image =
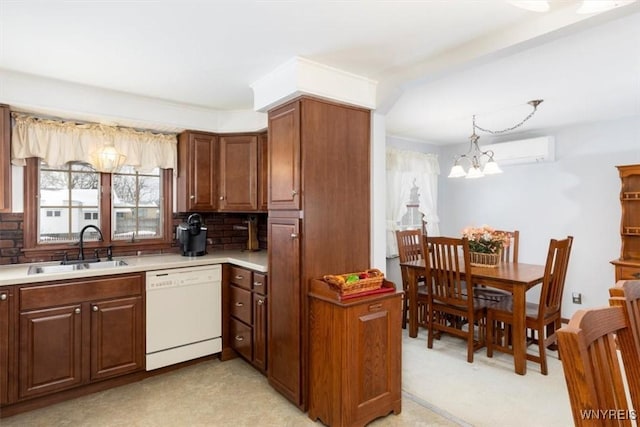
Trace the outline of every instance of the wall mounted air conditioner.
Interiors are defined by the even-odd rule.
[[[508,165],[543,162],[551,162],[555,160],[555,144],[554,137],[549,136],[526,139],[480,146],[482,151],[486,151],[490,150],[494,152],[494,159],[500,166]]]

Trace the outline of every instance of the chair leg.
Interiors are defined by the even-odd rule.
[[[486,333],[487,337],[486,339],[487,353],[487,357],[493,357],[493,348],[495,337],[494,326],[494,322],[492,317],[487,316],[486,320],[487,324],[487,329]]]
[[[402,325],[402,329],[406,329],[407,325],[408,308],[407,297],[405,292],[405,294],[403,297],[403,310]]]
[[[547,375],[547,367],[545,337],[546,337],[545,328],[543,325],[542,327],[538,329],[538,343],[540,362],[541,368],[541,372],[543,375]]]

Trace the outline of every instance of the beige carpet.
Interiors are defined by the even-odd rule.
[[[539,364],[531,362],[527,363],[527,374],[523,376],[514,373],[512,356],[495,352],[493,358],[486,358],[486,349],[477,350],[473,364],[466,363],[466,348],[464,340],[444,335],[441,340],[434,341],[433,349],[428,349],[426,343],[427,332],[422,328],[417,338],[411,339],[404,330],[403,347],[403,391],[424,401],[435,410],[460,423],[474,426],[565,427],[573,425],[572,415],[561,364],[557,357],[557,352],[549,352],[548,357],[548,376],[541,375]]]

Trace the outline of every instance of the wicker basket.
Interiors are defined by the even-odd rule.
[[[382,286],[384,275],[379,269],[370,269],[366,271],[336,275],[324,275],[323,280],[330,285],[330,287],[338,291],[342,295],[352,295],[357,293],[369,291],[378,289]],[[347,282],[347,278],[352,275],[360,275],[365,272],[369,277],[350,282]]]
[[[471,264],[472,266],[483,267],[496,267],[499,265],[501,258],[501,250],[497,253],[490,253],[470,252]]]

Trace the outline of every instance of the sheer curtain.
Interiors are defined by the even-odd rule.
[[[11,113],[14,120],[12,131],[12,163],[17,166],[24,166],[26,159],[32,157],[42,158],[49,166],[61,166],[70,161],[81,161],[93,164],[93,154],[104,145],[113,144],[118,151],[126,156],[124,165],[132,166],[139,172],[148,172],[155,168],[172,169],[177,175],[177,138],[175,134],[161,134],[127,128],[88,123],[84,124],[39,118],[19,113]]]
[[[386,152],[387,200],[386,212],[387,224],[387,257],[393,257],[398,255],[398,251],[395,232],[398,228],[398,223],[406,212],[411,190],[414,184],[419,188],[419,209],[427,223],[427,233],[433,235],[439,235],[439,219],[437,213],[437,196],[439,165],[437,155],[410,151],[405,151],[389,148]]]

